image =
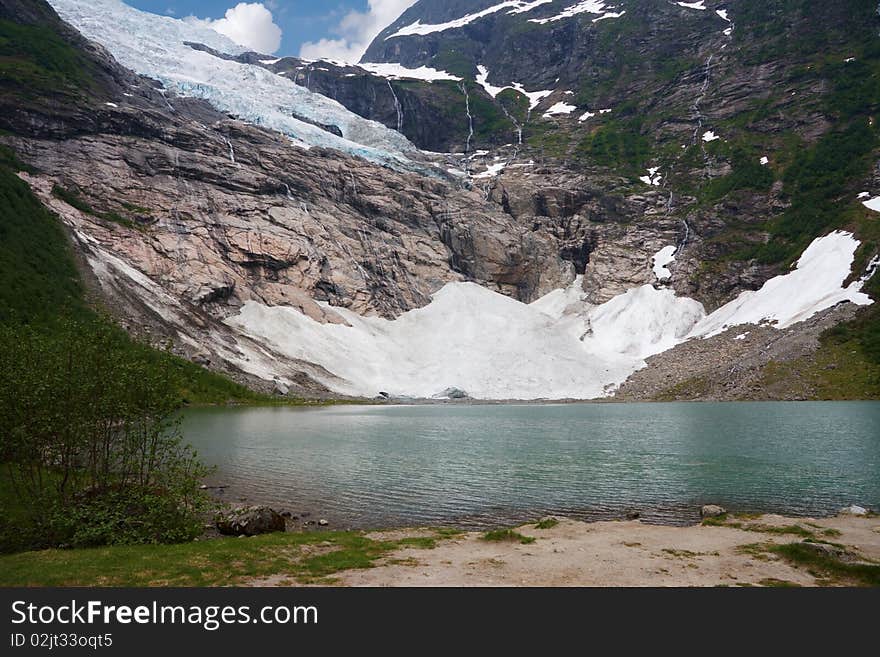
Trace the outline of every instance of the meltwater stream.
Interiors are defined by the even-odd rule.
[[[472,527],[514,523],[552,512],[588,519],[623,517],[628,511],[639,511],[646,522],[681,523],[696,521],[700,504],[717,502],[733,510],[775,512],[796,515],[828,515],[851,503],[880,508],[880,402],[838,403],[763,403],[379,406],[374,407],[201,409],[187,411],[183,426],[185,439],[195,446],[205,461],[219,468],[212,480],[227,485],[223,499],[265,503],[294,512],[308,512],[329,520],[333,526],[356,528],[448,524]]]

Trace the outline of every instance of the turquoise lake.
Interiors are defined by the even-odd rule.
[[[223,500],[266,503],[282,509],[328,519],[334,527],[358,528],[446,524],[475,527],[521,522],[550,512],[588,519],[617,518],[636,510],[646,522],[685,523],[698,521],[699,505],[715,502],[735,511],[774,512],[795,515],[828,515],[851,503],[880,509],[880,402],[845,402],[841,403],[725,403],[500,405],[356,406],[309,409],[284,408],[192,409],[184,417],[183,434],[207,463],[218,467],[211,483],[224,484]]]

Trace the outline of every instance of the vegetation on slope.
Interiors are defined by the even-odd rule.
[[[38,97],[42,94],[50,93],[54,95],[81,97],[98,90],[93,74],[95,66],[85,54],[73,47],[60,35],[50,27],[41,25],[24,25],[0,18],[0,88],[5,92],[13,92],[23,98]]]
[[[200,532],[199,514],[204,500],[197,488],[205,472],[190,450],[182,444],[174,417],[185,402],[260,401],[264,398],[225,378],[165,352],[133,340],[107,317],[89,307],[65,233],[58,219],[45,208],[15,172],[23,168],[8,148],[0,148],[0,275],[5,284],[0,287],[0,468],[3,472],[0,488],[0,552],[55,545],[71,546],[188,540]]]
[[[56,330],[65,340],[116,331],[114,348],[127,354],[132,362],[148,363],[153,369],[169,371],[181,403],[215,403],[265,401],[269,400],[228,379],[164,351],[159,351],[129,338],[106,317],[92,310],[85,301],[84,292],[64,230],[56,217],[46,210],[15,172],[24,168],[7,148],[0,150],[0,274],[4,283],[0,290],[0,324],[4,325],[10,340],[28,341]]]

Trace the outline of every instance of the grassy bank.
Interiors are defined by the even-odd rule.
[[[834,519],[814,521],[773,516],[731,516],[689,527],[665,527],[633,522],[603,522],[592,524],[563,519],[482,533],[464,533],[449,529],[404,530],[376,533],[341,531],[272,534],[254,538],[235,538],[156,546],[125,546],[78,550],[47,550],[0,557],[0,586],[291,586],[312,584],[450,586],[861,586],[880,587],[877,534],[864,534],[874,519]]]
[[[333,583],[333,575],[344,570],[371,568],[394,551],[404,547],[432,549],[440,539],[456,534],[452,530],[436,529],[390,540],[377,540],[359,532],[278,533],[251,538],[231,538],[162,546],[144,545],[75,550],[51,550],[23,553],[0,557],[0,586],[129,586],[142,587],[175,586],[234,586],[269,577],[276,583],[302,584]]]

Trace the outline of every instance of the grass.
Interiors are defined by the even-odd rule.
[[[816,577],[829,580],[830,582],[849,585],[872,587],[880,587],[880,565],[869,563],[845,563],[829,556],[819,554],[800,543],[792,543],[783,545],[768,546],[768,551],[779,556],[794,566],[805,568]]]
[[[778,526],[752,522],[742,522],[738,520],[732,520],[728,513],[717,517],[704,519],[701,524],[705,526],[734,528],[746,531],[762,533],[773,535],[794,535],[810,540],[818,540],[820,534],[827,537],[837,537],[841,535],[839,531],[834,529],[822,530],[818,535],[816,531],[797,524]],[[822,527],[816,526],[817,531]],[[742,519],[747,519],[751,516],[747,516]]]
[[[675,401],[682,400],[699,399],[703,397],[710,391],[711,385],[709,381],[702,377],[692,377],[676,384],[658,393],[654,398],[655,401]]]
[[[544,518],[535,524],[534,526],[536,529],[543,530],[550,529],[556,527],[559,523],[558,519],[552,518]]]
[[[331,583],[333,575],[346,570],[372,568],[382,558],[401,548],[432,549],[443,536],[406,538],[387,541],[369,539],[360,532],[314,532],[310,533],[279,533],[250,538],[231,538],[162,546],[129,546],[76,550],[50,550],[23,553],[0,557],[0,586],[97,586],[152,587],[233,586],[264,577],[287,577],[302,584]]]
[[[874,321],[858,320],[839,326],[821,339],[822,347],[814,354],[790,361],[772,361],[764,366],[759,385],[767,396],[784,398],[793,394],[812,400],[880,399],[880,363],[876,363],[869,357],[861,343],[862,338],[870,339],[880,325],[880,313]],[[866,310],[873,313],[873,306]]]
[[[643,133],[643,122],[639,117],[626,120],[612,119],[584,138],[577,148],[577,155],[584,160],[632,175],[637,175],[643,172],[652,154],[651,142]]]
[[[703,553],[699,553],[688,550],[680,550],[676,549],[666,548],[661,551],[677,558],[687,559],[691,559],[696,558],[703,555]]]
[[[758,583],[763,587],[778,588],[798,588],[802,586],[795,582],[773,578],[765,578]]]
[[[518,542],[522,544],[531,544],[537,540],[533,537],[525,536],[511,529],[499,529],[487,532],[482,536],[482,540],[493,542]]]
[[[95,210],[74,190],[55,185],[52,192],[55,197],[86,214],[120,225],[126,228],[138,230],[142,229],[139,225],[113,211],[101,212]]]
[[[0,20],[0,90],[23,97],[44,93],[59,94],[77,98],[85,97],[89,92],[97,90],[94,78],[95,64],[82,52],[71,45],[50,27],[38,25],[25,25],[6,20]]]

